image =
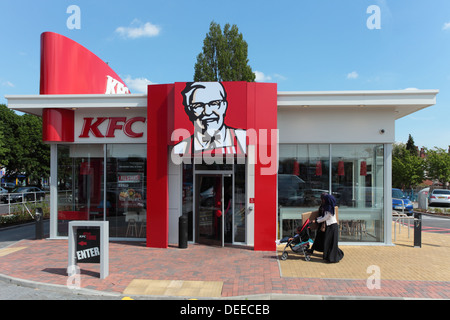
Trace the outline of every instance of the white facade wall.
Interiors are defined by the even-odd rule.
[[[278,113],[279,143],[393,143],[395,140],[395,124],[394,111],[389,109],[377,110],[360,108],[325,108],[303,107],[296,107],[294,108],[279,108]]]

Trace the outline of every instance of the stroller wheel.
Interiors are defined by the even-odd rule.
[[[305,261],[310,261],[311,259],[312,258],[308,255],[305,255]]]
[[[288,255],[288,252],[284,251],[286,252],[283,252],[281,256],[281,260],[283,260],[283,261],[287,259]]]

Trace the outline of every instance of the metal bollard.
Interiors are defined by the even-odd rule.
[[[188,247],[188,243],[187,245],[188,239],[188,217],[185,215],[181,215],[179,218],[179,248],[180,248],[184,249]]]
[[[38,240],[43,239],[44,237],[44,233],[43,216],[43,212],[42,208],[36,208],[35,219],[35,239]]]
[[[421,248],[421,240],[422,222],[422,214],[419,212],[414,212],[414,248]]]
[[[418,208],[421,209],[428,209],[428,192],[422,190],[422,191],[419,192],[418,197]]]

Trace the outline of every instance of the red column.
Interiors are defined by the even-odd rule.
[[[168,248],[168,149],[167,145],[168,123],[168,110],[173,104],[173,85],[154,85],[148,86],[147,123],[148,123],[147,130],[148,139],[147,146],[147,247],[164,248]]]
[[[43,141],[48,142],[74,142],[74,111],[67,109],[62,109],[44,108],[42,117],[43,121]]]
[[[255,87],[252,90],[254,105],[254,127],[258,133],[258,141],[255,170],[255,202],[254,209],[255,213],[254,222],[254,250],[261,251],[271,251],[275,250],[277,215],[277,142],[276,134],[277,124],[277,88],[276,84],[264,83],[254,83],[248,84],[250,88]],[[269,161],[269,163],[262,163]]]

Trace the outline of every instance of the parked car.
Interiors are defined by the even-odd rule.
[[[444,189],[433,189],[429,194],[428,203],[430,206],[435,205],[443,205],[450,206],[450,190]]]
[[[0,187],[0,194],[3,194],[8,193],[8,190],[2,187]]]
[[[6,203],[10,202],[14,202],[31,201],[40,200],[45,198],[45,192],[40,189],[36,187],[30,186],[27,186],[23,187],[18,187],[12,190],[12,192],[8,194],[3,194],[1,197],[2,202]]]
[[[295,175],[285,174],[278,174],[278,197],[279,205],[288,206],[300,206],[304,204],[305,200],[304,190],[305,188],[306,182],[299,177]]]
[[[15,188],[16,186],[16,184],[12,182],[6,182],[1,184],[1,187],[5,189],[9,192]]]
[[[402,191],[402,190],[396,188],[392,188],[392,198],[393,210],[400,212],[403,212],[403,207],[404,209],[406,214],[409,215],[413,215],[413,205],[411,201],[406,197]]]

